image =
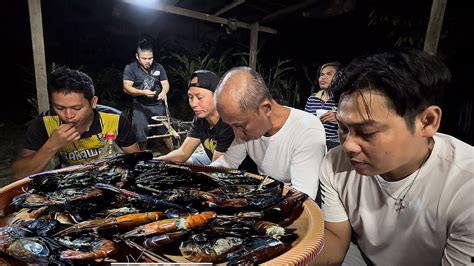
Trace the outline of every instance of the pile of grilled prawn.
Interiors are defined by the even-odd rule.
[[[261,179],[243,172],[235,174],[226,173],[212,174],[196,172],[185,166],[151,159],[153,154],[146,152],[124,154],[90,163],[78,168],[41,173],[30,177],[27,188],[20,194],[14,197],[11,204],[18,210],[10,218],[10,224],[0,228],[0,251],[26,263],[66,265],[92,264],[123,255],[120,250],[133,242],[134,248],[139,247],[158,253],[164,250],[176,249],[183,257],[192,262],[204,262],[236,264],[260,263],[276,257],[290,248],[291,241],[298,237],[286,229],[301,213],[307,194],[291,189],[283,195],[283,183],[273,179]]]

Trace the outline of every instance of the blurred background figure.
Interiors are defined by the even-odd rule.
[[[153,46],[145,38],[138,43],[135,56],[136,60],[126,66],[123,72],[123,91],[133,97],[133,115],[132,122],[138,141],[139,146],[142,151],[147,148],[147,138],[150,133],[150,129],[147,125],[157,123],[150,118],[154,116],[166,116],[166,98],[170,87],[166,72],[163,66],[154,60]],[[173,150],[173,145],[171,136],[163,139],[168,150]],[[163,135],[169,133],[164,126],[156,127],[158,135]]]
[[[338,62],[334,61],[322,65],[319,72],[318,82],[320,90],[315,93],[312,93],[307,100],[304,110],[317,116],[321,121],[325,129],[326,137],[326,145],[328,150],[338,145],[339,145],[338,128],[336,117],[337,104],[334,100],[331,92],[329,89],[333,78],[342,65]]]

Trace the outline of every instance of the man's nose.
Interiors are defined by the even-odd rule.
[[[198,103],[198,100],[196,99],[189,99],[189,104],[191,108],[196,107],[197,107]]]
[[[350,153],[359,153],[361,149],[359,144],[358,143],[356,138],[349,133],[348,134],[341,138],[340,139],[342,148],[347,152]]]
[[[67,109],[66,108],[65,113],[66,118],[71,119],[69,118],[74,118],[75,114],[75,112],[73,110]]]

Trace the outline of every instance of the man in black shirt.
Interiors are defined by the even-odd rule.
[[[234,134],[232,128],[223,122],[217,112],[214,102],[214,91],[219,81],[219,77],[211,71],[203,70],[198,70],[192,74],[188,92],[189,104],[196,116],[193,121],[189,132],[181,147],[169,153],[158,158],[162,160],[168,160],[176,162],[185,162],[192,156],[191,161],[195,163],[207,165],[216,159],[224,153],[230,145],[234,138]],[[193,154],[200,143],[204,146],[205,154]]]
[[[99,98],[94,95],[94,86],[91,78],[83,72],[66,68],[61,68],[51,73],[49,80],[50,96],[52,109],[44,112],[31,122],[27,131],[24,145],[17,159],[12,165],[12,170],[16,179],[21,178],[44,170],[55,156],[58,156],[61,166],[66,166],[78,164],[96,159],[105,144],[104,137],[106,133],[114,133],[117,137],[116,141],[123,151],[127,153],[139,152],[139,148],[136,142],[136,137],[128,120],[117,109],[97,104]]]
[[[150,131],[148,125],[154,123],[151,119],[152,116],[166,116],[166,111],[165,100],[170,87],[166,72],[163,66],[154,60],[152,46],[146,39],[139,42],[136,52],[136,60],[125,67],[123,74],[123,88],[125,93],[133,96],[133,117],[132,121],[138,141],[141,150],[146,150],[147,137]],[[167,129],[159,126],[157,130],[160,135],[167,133]],[[172,150],[172,142],[171,138],[166,138],[165,143]]]

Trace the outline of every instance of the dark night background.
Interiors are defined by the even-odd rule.
[[[191,58],[210,56],[218,58],[225,54],[229,62],[238,62],[236,54],[248,52],[250,31],[241,28],[227,34],[224,26],[158,11],[140,8],[118,1],[42,0],[44,42],[48,72],[53,64],[79,68],[93,78],[99,95],[109,94],[109,98],[119,99],[119,107],[126,106],[130,99],[122,93],[120,75],[125,65],[134,59],[134,50],[138,40],[144,36],[155,43],[155,59],[162,63],[168,72],[178,62],[172,57],[173,53]],[[431,7],[431,1],[367,1],[354,1],[353,9],[334,15],[314,8],[306,11],[303,16],[300,12],[262,26],[273,27],[279,32],[275,35],[260,32],[258,61],[261,71],[266,73],[281,60],[291,60],[285,65],[295,68],[290,74],[296,81],[299,100],[295,100],[294,105],[299,108],[303,107],[311,88],[310,80],[316,78],[316,69],[326,61],[338,60],[345,64],[356,56],[378,48],[387,48],[400,45],[422,47]],[[473,9],[457,1],[448,0],[438,51],[438,55],[452,70],[452,85],[442,106],[444,111],[441,132],[450,134],[474,145],[472,124],[474,77],[473,51],[474,45]],[[5,11],[9,18],[3,23],[6,30],[3,40],[4,66],[7,70],[3,77],[7,82],[3,85],[4,95],[0,100],[1,125],[24,125],[35,113],[34,106],[27,100],[35,97],[33,60],[27,0],[8,1]],[[172,77],[170,105],[172,113],[179,118],[186,119],[191,116],[191,112],[182,101],[186,88],[182,85],[186,82]],[[191,1],[193,6],[185,7],[198,11],[211,13],[219,9],[219,1]],[[253,16],[242,6],[226,14],[242,21],[251,20]],[[206,5],[217,6],[212,11],[206,10]],[[321,1],[323,8],[329,1]]]

